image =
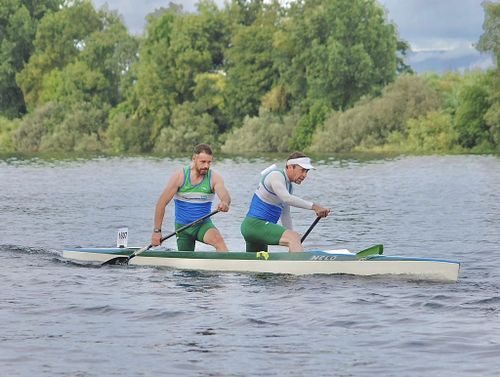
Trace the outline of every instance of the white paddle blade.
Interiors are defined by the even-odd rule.
[[[123,228],[119,228],[117,234],[117,247],[122,248],[127,248],[128,242],[128,227],[121,227]]]

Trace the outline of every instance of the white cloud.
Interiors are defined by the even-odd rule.
[[[493,66],[493,61],[490,55],[481,54],[475,49],[474,45],[467,41],[461,40],[435,40],[428,43],[429,48],[415,48],[408,56],[408,63],[418,72],[433,71],[438,73],[442,73],[446,71],[456,71],[463,72],[467,70],[478,69],[486,69]]]
[[[418,45],[412,46],[411,49],[412,53],[417,54],[424,55],[422,54],[437,52],[442,53],[446,52],[448,56],[453,57],[458,57],[473,54],[478,52],[474,46],[471,42],[466,40],[444,39],[431,39],[426,41],[425,42],[425,47],[421,47]]]

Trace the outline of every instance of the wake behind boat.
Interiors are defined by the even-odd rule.
[[[450,282],[457,282],[460,264],[455,261],[436,259],[393,256],[383,256],[383,245],[376,245],[353,254],[347,250],[312,250],[300,253],[278,252],[245,252],[231,251],[226,253],[208,252],[194,252],[174,251],[163,248],[149,249],[128,260],[130,264],[145,266],[161,266],[184,270],[288,274],[299,275],[324,274],[343,274],[367,276],[388,275],[396,275],[408,277],[415,280],[424,280]],[[119,257],[126,260],[140,249],[136,247],[122,248],[67,248],[63,250],[63,258],[83,262],[94,262],[105,263]]]

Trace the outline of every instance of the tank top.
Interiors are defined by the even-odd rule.
[[[178,190],[174,197],[175,209],[175,220],[177,224],[187,224],[193,222],[202,217],[210,213],[214,196],[211,186],[211,170],[209,170],[200,183],[193,185],[190,180],[191,167],[187,165],[184,169],[184,181],[182,185]]]
[[[289,193],[292,194],[292,185],[284,171],[280,169],[272,169],[262,176],[258,187],[253,196],[247,216],[253,217],[262,220],[277,223],[282,214],[283,204],[276,194],[266,187],[265,182],[266,177],[273,172],[276,171],[280,172],[284,177],[286,186]]]

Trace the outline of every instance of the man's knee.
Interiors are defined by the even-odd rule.
[[[286,246],[287,246],[293,243],[300,242],[300,237],[299,233],[296,232],[291,230],[286,230],[283,234],[280,240],[280,244]]]
[[[214,236],[213,239],[213,243],[216,245],[223,244],[224,242],[224,240],[222,236],[218,231]]]
[[[214,245],[224,243],[224,239],[220,233],[216,228],[213,228],[208,231],[207,232],[204,237],[204,242]]]
[[[224,252],[228,251],[228,249],[222,236],[218,230],[214,228],[212,228],[205,234],[203,242],[212,246],[215,247],[216,251],[220,252]]]

